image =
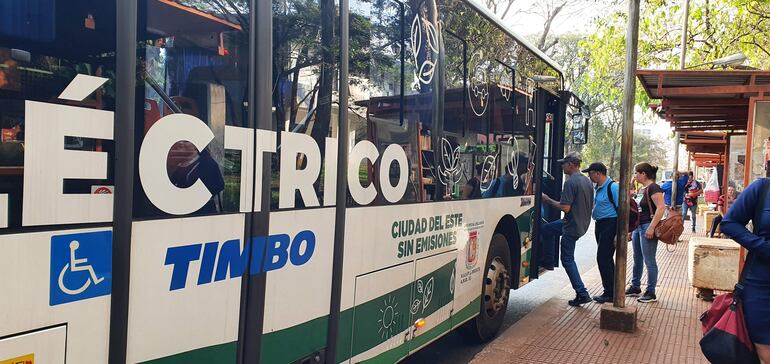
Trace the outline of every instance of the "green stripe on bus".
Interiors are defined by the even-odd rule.
[[[414,281],[391,292],[386,293],[376,298],[355,306],[355,316],[353,324],[352,356],[366,352],[408,329],[418,317],[426,317],[453,301],[453,291],[449,288],[454,284],[453,276],[457,261],[453,260],[431,272],[419,277]]]
[[[201,348],[173,355],[143,362],[147,364],[187,364],[236,363],[236,355],[237,341]]]
[[[263,334],[260,358],[262,363],[290,363],[296,361],[324,348],[326,344],[328,316],[324,316],[303,323],[295,326],[273,332]]]
[[[443,322],[431,329],[398,347],[387,351],[373,358],[361,362],[364,363],[393,363],[402,359],[409,354],[405,353],[408,350],[413,352],[440,336],[450,331],[455,324],[459,324],[468,319],[478,314],[481,302],[479,297],[474,300],[463,308],[458,311],[451,319]]]
[[[274,332],[263,334],[262,343],[261,363],[290,363],[324,348],[326,341],[326,335],[328,315],[298,325]],[[447,320],[411,341],[371,359],[366,362],[392,362],[400,359],[405,355],[409,345],[420,346],[442,334],[451,330],[452,326],[459,324],[479,313],[480,297],[478,297]],[[143,362],[147,364],[184,364],[235,363],[237,342],[232,342],[198,349],[166,357]],[[341,362],[350,358],[351,350],[353,315],[353,309],[349,309],[342,312],[340,322],[340,334],[338,344],[338,353],[336,362]]]
[[[479,314],[481,307],[481,297],[479,296],[467,305],[461,309],[456,313],[452,315],[452,320],[453,326],[463,322]]]

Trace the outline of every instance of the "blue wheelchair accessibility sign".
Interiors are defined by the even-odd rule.
[[[49,303],[51,306],[111,294],[112,242],[112,231],[102,231],[94,232],[52,236],[51,241],[50,291]]]

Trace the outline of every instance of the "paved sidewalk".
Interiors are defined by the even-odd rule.
[[[574,292],[569,285],[557,295],[504,332],[473,359],[472,363],[662,363],[707,363],[700,350],[698,342],[702,336],[698,317],[710,304],[695,297],[696,290],[690,286],[687,276],[687,252],[689,236],[689,223],[686,223],[686,231],[674,252],[667,252],[665,244],[660,243],[658,249],[659,278],[656,290],[658,301],[653,303],[638,303],[635,298],[627,297],[625,305],[638,307],[637,331],[633,334],[614,332],[599,329],[600,304],[590,303],[578,308],[569,307],[566,301],[574,297]],[[598,269],[594,268],[582,276],[591,295],[600,294],[602,290]],[[632,248],[629,244],[628,280],[631,274]],[[644,289],[646,279],[642,279]]]

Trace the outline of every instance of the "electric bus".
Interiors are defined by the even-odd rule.
[[[563,177],[556,160],[562,156],[568,136],[584,142],[585,106],[565,90],[560,66],[503,25],[482,6],[467,0],[30,0],[4,0],[0,6],[0,363],[322,363],[397,362],[456,328],[470,340],[489,341],[499,332],[511,292],[538,277],[539,225],[560,215],[540,203],[543,192],[558,199]]]

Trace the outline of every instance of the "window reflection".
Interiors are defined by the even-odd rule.
[[[115,1],[79,1],[57,2],[50,0],[5,0],[0,3],[0,194],[8,194],[8,228],[17,228],[21,226],[22,205],[25,170],[24,165],[27,124],[25,100],[93,109],[114,111],[115,99]],[[62,192],[66,194],[89,194],[103,187],[111,190],[113,183],[113,172],[114,142],[107,140],[76,137],[65,137],[64,149],[107,152],[107,178],[102,180],[64,179]],[[59,96],[78,74],[100,77],[108,80],[100,87],[81,100],[65,100]],[[37,171],[39,175],[50,171]],[[62,153],[53,149],[50,153]]]
[[[197,150],[191,142],[181,141],[172,146],[167,158],[167,171],[172,184],[185,189],[200,179],[213,197],[195,214],[205,214],[238,211],[240,184],[240,158],[237,152],[224,152],[224,125],[245,126],[248,109],[247,99],[248,63],[248,3],[244,1],[229,1],[225,3],[215,0],[181,1],[145,0],[146,28],[141,32],[139,52],[139,86],[143,93],[143,113],[139,115],[137,146],[141,145],[142,138],[156,122],[165,116],[179,113],[191,115],[203,121],[212,131],[215,137],[204,150]],[[135,216],[155,216],[163,214],[144,196],[143,189],[136,184]]]
[[[320,148],[321,156],[325,161],[325,137],[336,137],[336,130],[339,111],[338,92],[338,47],[339,41],[334,29],[337,22],[337,8],[334,0],[274,0],[273,5],[273,88],[274,130],[308,134],[312,137]],[[271,186],[271,203],[273,210],[278,208],[280,158],[278,152],[273,156]],[[321,170],[321,175],[314,187],[319,202],[324,205],[323,190],[328,187],[323,185],[325,171]],[[302,207],[307,204],[297,192],[296,197],[296,207]],[[303,168],[304,159],[300,156],[297,161],[297,168]],[[355,68],[351,56],[351,71]],[[280,153],[280,133],[278,144]]]

